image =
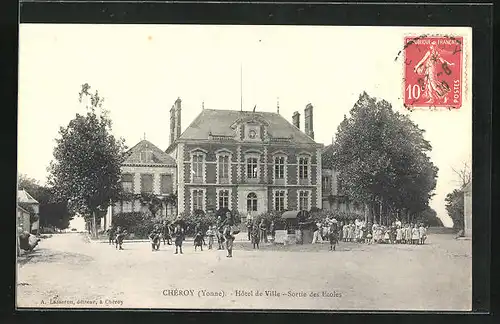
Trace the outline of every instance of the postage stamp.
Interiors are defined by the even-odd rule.
[[[405,37],[404,56],[404,106],[410,109],[421,107],[430,107],[454,109],[459,109],[462,105],[463,84],[462,79],[463,47],[463,37],[441,36],[425,36]]]

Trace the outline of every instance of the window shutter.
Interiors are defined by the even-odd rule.
[[[161,178],[161,193],[164,194],[171,194],[173,190],[172,186],[173,187],[172,175],[168,174],[169,175],[162,175]]]

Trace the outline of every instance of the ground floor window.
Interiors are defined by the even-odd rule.
[[[220,209],[225,208],[229,208],[229,190],[219,190],[218,208]]]
[[[299,192],[299,210],[309,210],[309,192],[304,190],[300,191]]]
[[[193,190],[192,193],[192,207],[193,211],[198,210],[203,210],[203,197],[204,195],[203,190]]]
[[[279,190],[275,191],[275,201],[274,206],[275,210],[280,211],[284,211],[285,209],[285,191],[283,190]]]
[[[247,195],[247,212],[257,211],[257,196],[256,194],[252,192]]]

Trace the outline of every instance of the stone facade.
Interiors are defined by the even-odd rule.
[[[243,218],[249,215],[254,216],[270,210],[288,210],[322,208],[321,175],[321,157],[322,145],[317,143],[277,114],[227,111],[205,110],[193,122],[196,127],[189,127],[167,150],[167,154],[176,157],[177,171],[178,212],[192,212],[197,209],[202,209],[206,212],[226,208],[239,211]]]
[[[464,235],[470,237],[472,236],[472,183],[469,183],[464,189]]]

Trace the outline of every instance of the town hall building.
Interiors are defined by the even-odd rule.
[[[178,212],[192,212],[196,210],[213,211],[223,208],[239,211],[243,218],[249,215],[253,216],[271,210],[309,210],[314,207],[321,208],[322,198],[321,189],[321,153],[324,145],[314,142],[313,122],[313,106],[308,104],[305,110],[305,132],[300,131],[299,124],[300,115],[296,112],[293,117],[293,124],[277,113],[265,112],[204,109],[187,128],[184,132],[180,134],[181,99],[177,99],[171,111],[171,143],[166,152],[177,162],[177,178]]]

